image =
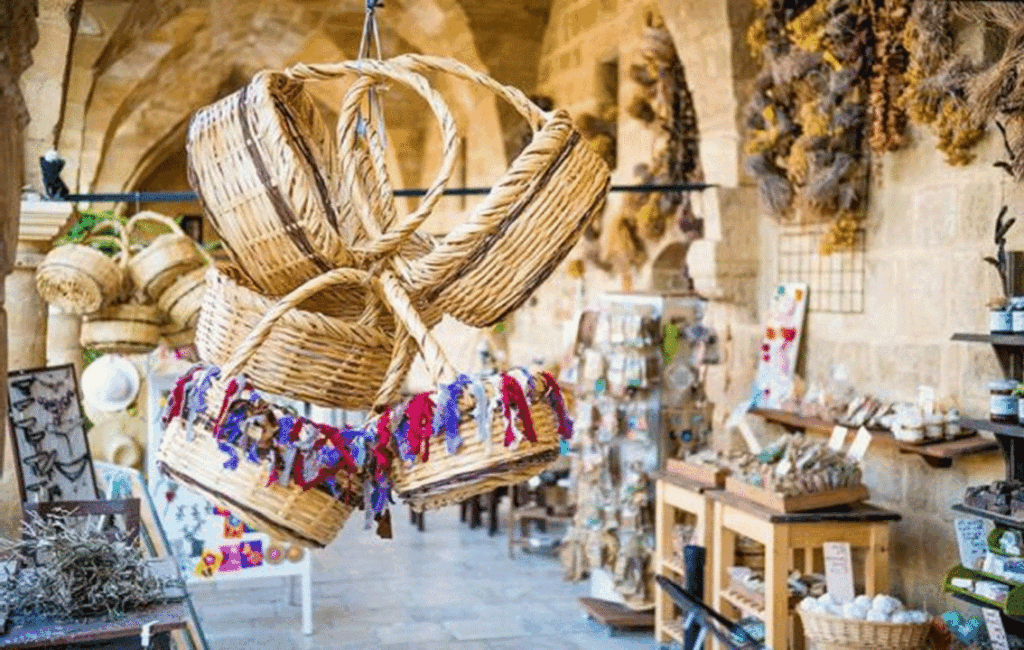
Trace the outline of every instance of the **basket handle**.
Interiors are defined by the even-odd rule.
[[[131,236],[137,224],[141,222],[146,222],[157,223],[166,226],[172,234],[186,236],[177,223],[172,219],[164,215],[151,211],[144,211],[138,213],[129,219],[124,228],[124,233],[126,240],[130,246],[131,240]]]
[[[95,223],[88,233],[82,240],[82,244],[92,241],[117,244],[119,251],[113,258],[120,266],[124,267],[127,262],[127,254],[128,246],[125,229],[122,224],[114,220],[106,219]],[[116,235],[104,235],[100,233],[108,229],[113,230]]]
[[[380,275],[379,281],[382,294],[389,305],[398,323],[400,323],[422,354],[427,369],[435,384],[439,384],[446,376],[454,379],[457,373],[444,351],[424,323],[412,303],[400,280],[389,270],[385,270]]]
[[[253,355],[266,338],[277,321],[286,313],[319,292],[336,285],[345,284],[372,286],[372,278],[367,272],[350,268],[340,268],[329,271],[306,282],[276,302],[264,315],[254,328],[242,341],[222,369],[222,377],[232,377]]]
[[[414,90],[426,100],[440,123],[445,152],[439,172],[416,210],[395,227],[382,233],[373,205],[359,212],[358,216],[364,229],[373,241],[359,250],[370,257],[382,257],[395,250],[411,236],[432,212],[455,168],[458,151],[458,135],[456,125],[444,100],[422,75],[388,62],[369,58],[333,64],[299,64],[287,70],[286,74],[297,80],[328,80],[351,74],[361,76],[344,98],[338,121],[338,146],[341,153],[342,175],[347,183],[349,192],[353,191],[360,172],[366,172],[364,157],[351,155],[357,148],[357,121],[355,117],[364,95],[374,86],[387,79],[401,82]],[[383,151],[376,137],[365,138],[378,184],[375,195],[381,202],[385,212],[383,222],[388,224],[394,211],[393,195],[388,184]],[[358,168],[360,162],[364,163],[363,169]]]

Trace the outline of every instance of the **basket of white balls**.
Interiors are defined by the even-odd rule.
[[[827,593],[818,598],[810,597],[803,599],[798,607],[806,636],[811,646],[819,650],[920,650],[926,646],[931,618],[926,611],[907,611],[899,600],[887,595],[878,595],[873,598],[865,595],[857,596],[852,602],[840,603]]]

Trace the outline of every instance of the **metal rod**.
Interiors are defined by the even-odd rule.
[[[177,192],[149,192],[70,194],[63,198],[47,198],[47,200],[69,202],[116,202],[136,203],[190,202],[196,200],[196,193],[188,191]],[[655,184],[629,185],[612,185],[609,192],[645,193],[654,192],[679,192],[702,191],[716,185],[705,183],[684,183],[663,185]],[[462,196],[487,195],[492,188],[482,187],[472,187],[470,188],[449,188],[442,191],[445,196]],[[394,190],[396,197],[417,197],[425,195],[427,190],[419,188]]]

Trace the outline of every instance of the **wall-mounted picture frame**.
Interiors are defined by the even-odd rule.
[[[100,498],[85,429],[85,423],[74,365],[67,365],[22,370],[8,373],[8,421],[21,500],[32,503],[58,501],[91,500]]]

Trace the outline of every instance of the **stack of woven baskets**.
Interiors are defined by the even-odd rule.
[[[270,525],[304,544],[323,545],[333,537],[306,515],[326,489],[321,481],[311,488],[280,480],[287,458],[306,457],[305,468],[316,475],[334,472],[339,484],[362,486],[363,499],[376,512],[385,507],[391,486],[417,508],[436,507],[534,476],[559,453],[560,442],[572,431],[558,385],[550,375],[522,371],[483,379],[457,374],[430,331],[445,313],[475,327],[490,326],[524,303],[568,253],[589,221],[602,210],[610,176],[607,166],[580,136],[565,112],[543,112],[521,93],[450,59],[407,54],[387,61],[363,60],[259,73],[240,91],[196,113],[188,133],[189,179],[233,262],[230,267],[210,269],[196,339],[205,379],[182,378],[179,404],[186,405],[167,419],[176,435],[166,435],[158,456],[165,470],[226,504],[253,526]],[[483,87],[510,103],[534,128],[534,139],[466,220],[438,242],[422,234],[419,227],[433,211],[455,167],[459,150],[456,124],[442,96],[427,82],[427,73],[449,75]],[[417,208],[399,216],[385,161],[382,135],[361,115],[368,96],[384,82],[406,85],[426,100],[440,126],[444,150],[439,171]],[[339,431],[313,423],[284,431],[272,406],[254,416],[252,404],[273,404],[267,395],[281,395],[329,407],[370,411],[374,416],[359,429]],[[326,127],[305,87],[307,81],[352,78],[341,107],[336,136]],[[436,391],[394,403],[416,354],[422,354],[437,383]],[[356,467],[332,463],[341,448],[362,441],[364,454],[353,452]],[[245,487],[220,475],[252,462]],[[238,422],[247,422],[248,437],[236,434]],[[212,445],[223,455],[202,453]]]
[[[169,218],[153,212],[141,212],[123,224],[109,219],[98,223],[81,243],[61,245],[50,251],[39,266],[36,276],[37,289],[43,298],[67,313],[83,315],[81,342],[84,347],[103,352],[129,354],[150,352],[162,339],[169,347],[180,347],[192,343],[205,286],[203,274],[210,261],[210,257]],[[140,224],[154,224],[169,231],[151,238],[139,234]]]

